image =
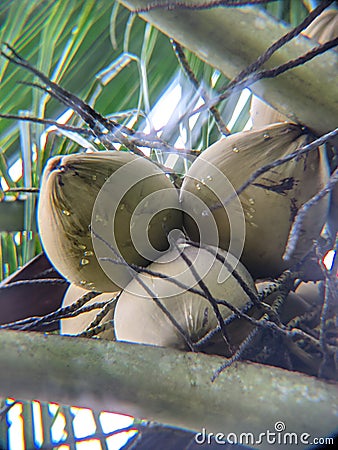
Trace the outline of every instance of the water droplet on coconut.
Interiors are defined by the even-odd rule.
[[[84,252],[84,256],[88,256],[87,257],[89,256],[93,256],[94,252],[93,254],[93,251],[89,250],[90,251],[86,251]]]
[[[199,190],[201,190],[201,187],[199,183],[196,184],[196,189]]]
[[[66,216],[70,216],[71,215],[70,211],[64,209],[63,211],[62,209],[62,214],[64,214]]]
[[[207,177],[207,180],[212,181],[213,179],[211,175],[207,175],[206,179]]]
[[[78,244],[78,248],[82,250],[86,250],[87,246],[83,244]]]
[[[253,222],[249,222],[250,226],[255,227],[253,228],[258,228],[258,225],[257,224]]]
[[[97,176],[96,175],[93,175],[91,176],[92,180],[95,180],[93,181],[97,180]]]
[[[270,139],[270,137],[269,133],[265,133],[264,132],[263,137],[265,141]]]
[[[96,222],[103,222],[103,219],[100,215],[96,214],[95,219]]]
[[[232,150],[233,150],[234,153],[239,153],[239,150],[237,146],[233,146]]]
[[[201,184],[204,185],[206,184],[206,182],[204,178],[201,179]]]
[[[253,215],[248,212],[247,211],[246,215],[248,219],[252,219],[253,217]]]
[[[124,210],[125,206],[126,205],[122,203],[119,208],[120,210]]]
[[[80,261],[80,265],[83,266],[88,265],[90,262],[88,259],[84,258],[83,257]]]
[[[249,200],[248,200],[251,205],[254,205],[255,204],[255,200],[253,198],[249,198]]]
[[[205,217],[209,215],[209,212],[207,210],[203,210],[205,211],[202,211],[202,216]]]
[[[87,281],[85,280],[81,280],[80,282],[80,286],[81,285],[83,286],[87,284]]]

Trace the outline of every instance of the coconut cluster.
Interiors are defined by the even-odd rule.
[[[183,215],[180,210],[178,194],[165,173],[149,160],[123,152],[100,152],[53,157],[47,164],[43,174],[38,207],[38,220],[41,239],[46,253],[53,264],[71,283],[63,302],[64,307],[71,305],[91,290],[99,290],[105,293],[89,301],[86,306],[111,298],[124,287],[114,312],[115,330],[104,331],[99,334],[100,338],[111,339],[115,336],[120,340],[181,348],[188,348],[218,326],[219,321],[210,302],[197,293],[186,290],[195,288],[201,279],[213,298],[226,299],[236,308],[241,309],[251,300],[233,275],[233,269],[254,296],[257,292],[252,277],[241,263],[233,256],[221,249],[209,246],[204,249],[185,244],[169,248],[169,237],[171,230],[183,228]],[[61,333],[66,334],[78,334],[89,327],[95,316],[95,310],[61,320]],[[95,251],[93,227],[104,234],[108,251],[113,255],[118,252],[123,263],[117,258],[108,271],[101,262],[99,252]],[[148,220],[147,237],[156,252],[163,250],[161,258],[146,259],[142,241],[133,242],[131,234],[132,227],[137,237],[143,229],[146,216]],[[130,187],[121,193],[113,181],[122,179],[112,177],[122,168],[123,180],[128,180]],[[129,269],[134,267],[147,267],[150,275],[140,273],[141,285]],[[223,320],[233,312],[228,306],[220,306],[219,310]],[[104,208],[110,208],[114,213],[114,224],[110,220],[112,216]],[[113,315],[111,310],[103,320],[110,321]],[[176,193],[176,205],[173,200],[172,191]],[[115,239],[110,241],[107,229]],[[121,279],[122,272],[123,284],[115,282]],[[163,278],[152,275],[159,272]],[[103,203],[98,201],[104,193]],[[107,196],[111,203],[106,204]],[[169,194],[170,202],[165,200]],[[223,257],[223,263],[217,257]],[[189,264],[195,269],[193,273]]]
[[[165,207],[165,193],[176,190],[165,173],[149,160],[123,152],[103,152],[55,157],[49,161],[43,175],[38,212],[39,228],[45,251],[54,265],[73,284],[64,299],[64,307],[77,300],[89,289],[101,290],[110,298],[122,288],[114,313],[110,312],[108,320],[114,319],[114,331],[103,332],[99,337],[147,344],[189,349],[215,331],[205,350],[228,355],[229,351],[220,332],[220,320],[227,320],[236,310],[245,310],[256,319],[262,316],[262,311],[251,305],[250,295],[257,296],[254,278],[274,276],[304,256],[319,233],[325,221],[327,206],[325,198],[315,207],[307,219],[292,260],[284,263],[282,256],[293,219],[299,208],[326,183],[328,172],[324,154],[317,150],[290,161],[282,169],[278,167],[266,173],[239,196],[246,233],[241,261],[228,252],[232,232],[227,215],[227,206],[222,203],[228,195],[229,180],[236,190],[257,168],[296,151],[307,139],[298,125],[282,123],[270,125],[261,130],[237,133],[216,143],[204,151],[192,164],[185,177],[175,205],[170,200],[171,209]],[[139,162],[130,166],[129,180],[136,180],[124,194],[111,195],[115,224],[111,225],[103,209],[94,208],[99,194],[116,171],[134,161]],[[119,272],[119,277],[111,279],[94,248],[91,227],[106,221],[114,235],[114,242],[108,242],[108,250],[119,251],[125,264],[111,264],[111,270]],[[131,241],[130,228],[144,228],[144,220],[133,221],[135,211],[150,195],[153,200],[149,206],[141,208],[142,216],[147,215],[152,226],[147,229],[149,239],[162,253],[159,258],[145,259],[142,253],[142,242]],[[237,318],[227,328],[227,344],[235,349],[253,328],[246,319]],[[62,320],[62,333],[76,334],[88,328],[95,314],[91,312],[84,315]],[[200,242],[201,246],[176,243],[170,246],[169,233],[175,229],[182,229],[193,242]],[[199,232],[198,226],[206,219],[214,219],[219,240],[216,246],[212,245],[214,236]],[[302,303],[292,302],[293,306],[285,316],[286,324],[294,316],[303,312],[305,307]],[[209,214],[196,217],[195,202],[201,202]],[[118,285],[121,270],[125,272],[124,286]],[[141,167],[148,175],[137,182]],[[147,271],[138,270],[132,274],[128,268],[146,267]],[[208,295],[220,302],[216,308],[208,299]],[[118,190],[113,184],[109,189]]]
[[[318,237],[327,218],[329,205],[326,196],[309,211],[302,225],[294,251],[287,261],[282,258],[293,221],[302,206],[324,187],[329,177],[329,169],[324,149],[316,149],[292,159],[282,165],[274,166],[274,161],[292,154],[308,142],[309,136],[300,125],[285,122],[286,118],[256,99],[252,108],[253,130],[236,133],[213,144],[198,156],[185,175],[180,192],[176,190],[165,173],[150,160],[124,152],[103,152],[57,156],[49,161],[43,174],[38,211],[39,228],[44,250],[53,264],[72,284],[64,299],[64,306],[71,304],[91,290],[102,291],[105,300],[121,291],[115,307],[104,320],[114,321],[114,331],[103,332],[99,337],[189,350],[209,336],[208,345],[202,351],[229,355],[229,348],[236,349],[254,327],[245,318],[238,316],[227,325],[221,323],[240,310],[255,318],[262,318],[263,310],[251,302],[266,286],[253,281],[278,276],[284,270],[301,261]],[[313,302],[320,302],[316,285],[310,288],[302,286],[302,293],[290,293],[280,312],[280,320],[285,323],[309,311]],[[96,313],[92,312],[61,321],[63,334],[76,334],[88,328]],[[239,196],[233,195],[253,173],[268,163],[271,168],[260,175]],[[323,29],[316,20],[309,35],[321,42],[327,40],[327,24]],[[197,245],[170,241],[170,232],[178,229]],[[120,183],[114,184],[117,178],[110,178],[121,169],[128,187],[121,194]],[[325,21],[336,21],[337,15],[329,11],[323,15]],[[272,305],[277,296],[271,295],[264,301]],[[109,250],[110,258],[102,258],[103,249]]]

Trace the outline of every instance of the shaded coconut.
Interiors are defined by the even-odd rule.
[[[287,296],[285,300],[281,306],[278,311],[280,319],[283,324],[286,324],[295,317],[300,316],[311,310],[311,302],[306,301],[301,295],[291,291]],[[266,289],[268,289],[271,282],[266,281],[256,283],[256,287],[259,293],[263,292]],[[277,298],[279,292],[277,291],[267,296],[263,301],[271,306]]]
[[[306,313],[311,309],[310,305],[300,296],[291,291],[278,310],[278,315],[281,323],[286,324],[293,319]],[[230,334],[233,351],[238,349],[238,348],[252,331],[256,328],[256,325],[250,324],[245,318],[236,318],[227,325],[228,334]],[[207,353],[214,353],[229,356],[222,342],[220,333],[219,332],[213,336],[211,343],[210,341],[203,350]],[[263,328],[259,328],[256,335],[251,340],[248,346],[249,353],[255,358],[255,353],[260,351],[264,345],[268,347],[271,337],[269,337],[269,341],[263,339],[263,344],[261,341],[263,335]],[[263,309],[254,304],[245,311],[247,315],[257,320],[261,319],[264,313]],[[270,289],[271,283],[267,281],[255,283],[258,293],[262,293],[266,289]],[[278,291],[267,296],[264,300],[264,304],[271,305],[277,300]],[[273,345],[272,340],[270,345]]]
[[[98,152],[57,156],[49,160],[43,174],[38,207],[38,224],[43,246],[48,257],[57,270],[71,282],[87,289],[111,292],[125,286],[132,277],[128,267],[97,260],[97,256],[115,258],[118,251],[120,260],[140,265],[146,265],[158,256],[158,252],[168,249],[168,232],[175,228],[181,228],[182,218],[181,212],[176,209],[178,205],[177,192],[163,171],[147,159],[124,152]],[[96,232],[107,241],[113,249],[99,241],[94,249],[91,230]],[[150,196],[151,200],[148,205],[143,200]],[[100,192],[102,202],[95,202]]]
[[[60,333],[66,335],[76,335],[86,330],[100,311],[98,308],[90,311],[82,313],[74,317],[62,319],[60,321]],[[73,284],[71,284],[65,293],[62,304],[63,308],[71,305],[77,302],[81,297],[90,292],[90,291],[84,289]],[[106,292],[99,295],[86,302],[84,306],[89,306],[99,302],[106,302],[112,299],[116,296],[116,293],[110,293]],[[113,327],[110,327],[97,335],[101,338],[111,340],[115,339]],[[113,307],[103,318],[100,323],[107,322],[113,320]]]
[[[320,315],[323,302],[319,290],[319,283],[308,282],[306,283],[302,282],[297,288],[295,292],[290,292],[281,306],[278,311],[280,319],[283,324],[288,325],[288,329],[298,328],[313,336],[313,340],[291,337],[278,340],[277,336],[267,335],[271,340],[270,345],[274,350],[271,354],[268,364],[279,365],[293,369],[311,375],[316,376],[320,373],[327,378],[336,379],[338,374],[337,367],[332,350],[325,356],[320,348],[319,339],[318,327],[321,320]],[[270,282],[262,282],[255,284],[259,293],[264,289],[269,288]],[[265,302],[271,304],[277,299],[278,291],[269,295],[265,298]],[[263,347],[267,340],[267,336],[262,335],[262,343],[255,341],[256,348]],[[283,356],[287,352],[287,364],[283,364]],[[253,352],[251,359],[257,361]]]
[[[233,275],[224,264],[214,258],[217,250],[236,271],[241,277],[252,292],[256,293],[254,282],[245,267],[230,254],[210,246],[211,253],[205,249],[201,249],[188,245],[181,245],[176,249],[172,250],[147,267],[154,272],[159,272],[170,278],[200,290],[195,277],[180,253],[181,252],[188,258],[196,272],[203,281],[215,299],[225,299],[234,306],[241,309],[249,302],[249,298]],[[171,321],[151,297],[150,293],[134,279],[122,293],[117,303],[114,318],[116,337],[119,340],[184,349],[188,348],[185,340]],[[167,280],[154,276],[142,274],[141,279],[158,298],[161,303],[170,313],[193,343],[204,337],[209,332],[217,327],[218,323],[214,310],[209,301],[197,294],[181,288]],[[224,319],[233,313],[228,307],[219,304],[219,310]],[[223,348],[227,347],[223,341]]]
[[[239,197],[244,213],[246,234],[241,260],[254,278],[265,278],[277,276],[286,268],[297,262],[310,250],[313,240],[318,237],[326,219],[329,199],[325,198],[310,210],[303,224],[295,250],[289,261],[285,262],[282,258],[292,223],[300,207],[321,189],[327,183],[329,172],[325,150],[313,150],[280,166],[271,169],[257,178]],[[184,212],[184,226],[190,238],[196,241],[201,239],[203,243],[217,245],[224,249],[228,248],[237,229],[229,226],[233,215],[232,206],[234,200],[224,207],[222,203],[234,192],[229,188],[229,181],[236,191],[257,169],[276,160],[292,153],[307,142],[307,137],[299,126],[286,123],[270,125],[261,130],[243,132],[232,135],[217,142],[204,151],[192,164],[184,179],[181,190],[180,199]],[[211,213],[217,225],[218,240],[215,244],[215,232],[208,232]],[[197,217],[201,200],[205,205],[205,211]]]
[[[317,306],[322,305],[323,301],[323,298],[320,292],[319,286],[319,282],[316,282],[310,281],[308,282],[304,282],[300,283],[295,292],[300,296],[308,303],[313,306]]]

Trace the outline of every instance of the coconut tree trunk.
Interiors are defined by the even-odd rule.
[[[311,377],[273,367],[250,363],[237,363],[224,371],[215,381],[211,383],[211,376],[224,360],[220,357],[141,345],[48,335],[31,332],[0,331],[0,397],[11,396],[25,400],[34,399],[115,411],[200,431],[204,428],[207,432],[234,433],[250,432],[256,436],[268,430],[275,433],[274,424],[282,420],[288,432],[309,433],[312,437],[326,435],[334,431],[337,424],[338,396],[337,385]],[[264,447],[270,447],[263,439]]]
[[[147,13],[142,13],[141,17],[197,55],[204,61],[217,68],[229,78],[233,78],[257,58],[275,41],[292,28],[276,20],[263,10],[250,7],[218,8],[196,11],[180,9],[173,10],[163,9],[155,9]],[[266,79],[255,83],[252,87],[253,92],[279,111],[291,119],[307,126],[319,135],[336,128],[336,118],[338,114],[338,105],[335,100],[338,95],[338,86],[336,82],[337,58],[336,52],[330,50],[302,66],[291,70],[273,79]],[[266,68],[275,67],[310,51],[317,43],[303,36],[299,36],[277,52],[266,65]],[[133,10],[154,3],[147,0],[119,0],[122,4]],[[189,0],[189,4],[206,3],[202,0]],[[160,4],[162,0],[155,3]]]

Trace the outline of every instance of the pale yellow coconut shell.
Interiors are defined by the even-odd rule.
[[[185,341],[174,326],[163,312],[155,303],[147,292],[134,279],[127,287],[120,297],[115,310],[114,320],[116,336],[118,340],[168,347],[187,349]],[[194,343],[216,327],[218,322],[210,303],[202,297],[188,291],[180,290],[170,282],[153,276],[142,275],[142,279],[151,290],[156,293],[162,304],[166,307]],[[218,299],[225,299],[238,308],[243,308],[249,301],[248,297],[232,274],[226,269],[224,265],[206,250],[185,245],[179,247],[192,263],[194,268],[201,277],[213,296]],[[161,273],[189,285],[200,289],[196,282],[193,274],[176,250],[172,250],[148,267],[152,271]],[[242,264],[238,263],[236,270],[252,291],[257,292],[251,276]],[[224,319],[233,313],[227,307],[220,305],[220,311]],[[234,266],[237,260],[228,253],[228,262]],[[225,257],[227,252],[218,250],[221,255]]]
[[[59,272],[72,283],[87,289],[108,292],[119,290],[122,286],[114,280],[114,274],[126,284],[132,278],[127,267],[105,263],[113,276],[107,276],[95,255],[90,228],[94,204],[101,189],[115,172],[122,168],[126,168],[127,183],[130,183],[130,188],[122,198],[113,197],[119,186],[112,185],[108,194],[109,205],[103,204],[103,212],[94,216],[94,224],[105,225],[108,230],[114,222],[114,234],[117,245],[109,244],[118,249],[126,262],[145,266],[149,261],[143,256],[144,239],[137,239],[138,251],[131,240],[131,226],[145,234],[144,225],[140,220],[131,222],[133,212],[139,203],[149,195],[159,192],[171,192],[178,197],[175,189],[163,171],[150,161],[126,152],[96,152],[57,156],[49,160],[43,174],[38,207],[38,224],[43,247],[49,259]],[[150,241],[157,250],[162,251],[168,248],[167,232],[182,225],[182,216],[180,211],[174,208],[163,210],[166,204],[166,195],[158,194],[149,206],[145,205],[141,212],[143,218],[153,217],[156,212],[160,211],[152,220],[147,232]],[[140,172],[144,178],[136,183]],[[114,206],[116,214],[109,216]],[[109,250],[106,245],[102,244],[104,250]],[[111,251],[107,256],[115,256]],[[173,204],[172,195],[169,204]]]
[[[60,333],[66,335],[76,335],[86,330],[100,311],[98,308],[78,315],[74,317],[60,320]],[[73,284],[71,284],[67,290],[63,298],[62,307],[66,307],[71,305],[80,299],[81,297],[90,292],[90,291],[84,289]],[[103,293],[86,302],[84,306],[89,306],[98,302],[105,302],[110,300],[116,296],[116,293],[110,293]],[[98,334],[98,337],[109,340],[114,340],[115,337],[113,327],[112,327]],[[113,320],[113,307],[102,320],[101,323]]]
[[[325,153],[321,150],[314,150],[269,171],[256,179],[239,197],[244,212],[246,236],[241,260],[254,278],[264,278],[275,277],[292,264],[299,261],[310,249],[314,240],[318,237],[326,219],[329,199],[325,198],[310,210],[303,224],[297,246],[290,260],[286,262],[282,259],[291,226],[299,208],[321,189],[328,181],[329,171]],[[227,211],[231,211],[231,203],[225,209],[220,203],[230,195],[226,179],[237,189],[259,168],[291,153],[306,143],[307,138],[298,126],[285,123],[269,125],[262,130],[242,132],[232,135],[217,142],[203,152],[192,164],[183,181],[180,198],[184,211],[184,226],[191,239],[199,240],[197,224],[191,219],[195,213],[197,203],[191,197],[191,193],[204,202],[207,208],[206,217],[197,218],[203,230],[203,224],[210,212],[216,220],[219,236],[218,246],[228,250],[231,235]],[[214,232],[203,235],[203,243],[214,243],[215,237]],[[221,193],[220,199],[215,196],[214,192]]]
[[[259,129],[269,124],[290,121],[285,115],[279,112],[257,96],[253,95],[251,101],[250,111],[250,115],[252,123],[252,129]]]
[[[303,34],[313,39],[322,44],[327,42],[338,37],[338,11],[335,9],[330,9],[322,12],[303,32]]]

